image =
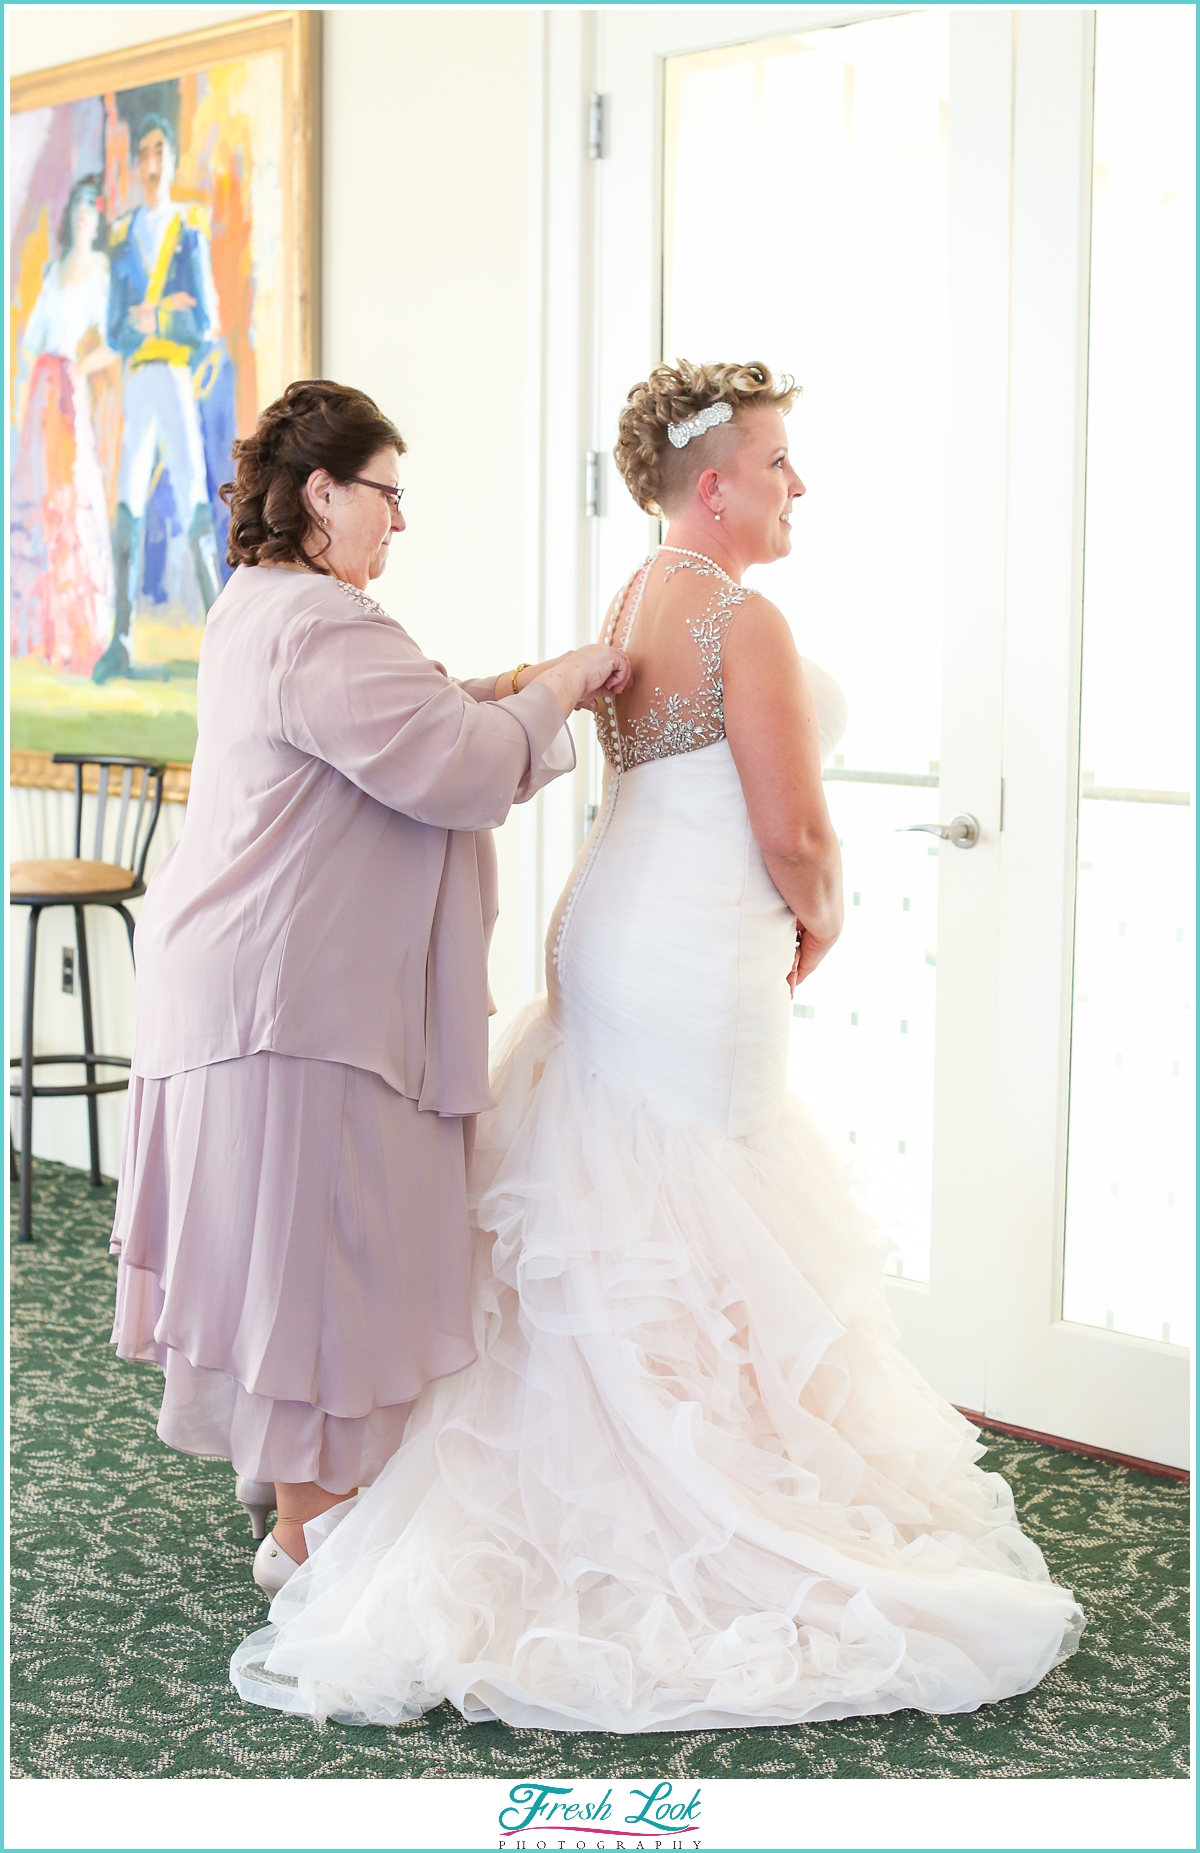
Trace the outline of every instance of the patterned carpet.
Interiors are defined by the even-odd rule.
[[[153,1435],[160,1379],[152,1368],[118,1364],[108,1347],[114,1271],[106,1253],[114,1190],[91,1191],[84,1174],[45,1163],[35,1167],[35,1244],[12,1250],[12,1774],[16,1777],[642,1777],[1186,1777],[1188,1765],[1188,1493],[1182,1485],[996,1436],[987,1460],[1013,1482],[1022,1521],[1044,1550],[1055,1578],[1073,1589],[1090,1618],[1081,1651],[1032,1693],[973,1714],[936,1719],[913,1713],[801,1727],[619,1738],[469,1726],[447,1706],[399,1730],[325,1726],[244,1708],[226,1681],[229,1652],[266,1614],[248,1575],[252,1544],[227,1465],[170,1454]]]

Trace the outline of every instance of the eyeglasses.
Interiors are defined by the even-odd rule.
[[[405,488],[376,482],[356,476],[352,476],[345,481],[373,488],[384,496],[393,514],[399,514],[401,501]]]

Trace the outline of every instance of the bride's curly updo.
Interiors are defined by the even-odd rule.
[[[295,381],[260,414],[254,434],[232,444],[237,479],[220,487],[219,494],[232,510],[226,560],[231,565],[268,565],[291,561],[326,570],[302,546],[313,525],[301,494],[311,472],[322,467],[338,483],[362,473],[371,457],[386,447],[403,454],[406,447],[397,429],[364,392],[326,380]]]
[[[678,450],[667,437],[668,427],[687,421],[718,401],[732,405],[734,427],[740,410],[765,405],[786,413],[800,391],[787,374],[777,379],[762,362],[697,364],[680,358],[674,365],[662,363],[653,368],[647,380],[632,387],[619,420],[619,437],[612,455],[636,503],[650,515],[666,516],[702,469],[711,465],[724,425],[692,438],[684,448]]]

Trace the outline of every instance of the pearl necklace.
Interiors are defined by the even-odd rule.
[[[671,546],[665,543],[661,543],[658,550],[679,554],[685,557],[702,561],[711,567],[731,584],[738,583],[715,561],[711,557],[695,551]]]

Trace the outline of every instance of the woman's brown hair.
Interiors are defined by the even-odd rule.
[[[667,436],[669,427],[683,423],[718,401],[731,405],[734,425],[741,409],[766,405],[786,413],[799,393],[789,375],[774,376],[762,362],[697,364],[680,358],[673,366],[663,362],[653,368],[648,379],[632,387],[619,420],[618,439],[613,454],[619,470],[638,506],[652,515],[667,515],[670,504],[681,501],[690,481],[712,460],[713,433],[694,439],[683,449],[675,449]],[[715,427],[717,434],[732,428],[728,425]]]
[[[302,546],[314,523],[303,502],[303,488],[313,471],[323,467],[335,481],[344,482],[361,473],[371,457],[386,447],[403,454],[406,447],[397,429],[364,392],[326,380],[295,381],[259,417],[254,434],[233,444],[236,480],[221,486],[219,494],[232,510],[226,559],[231,566],[295,562],[326,571]]]

